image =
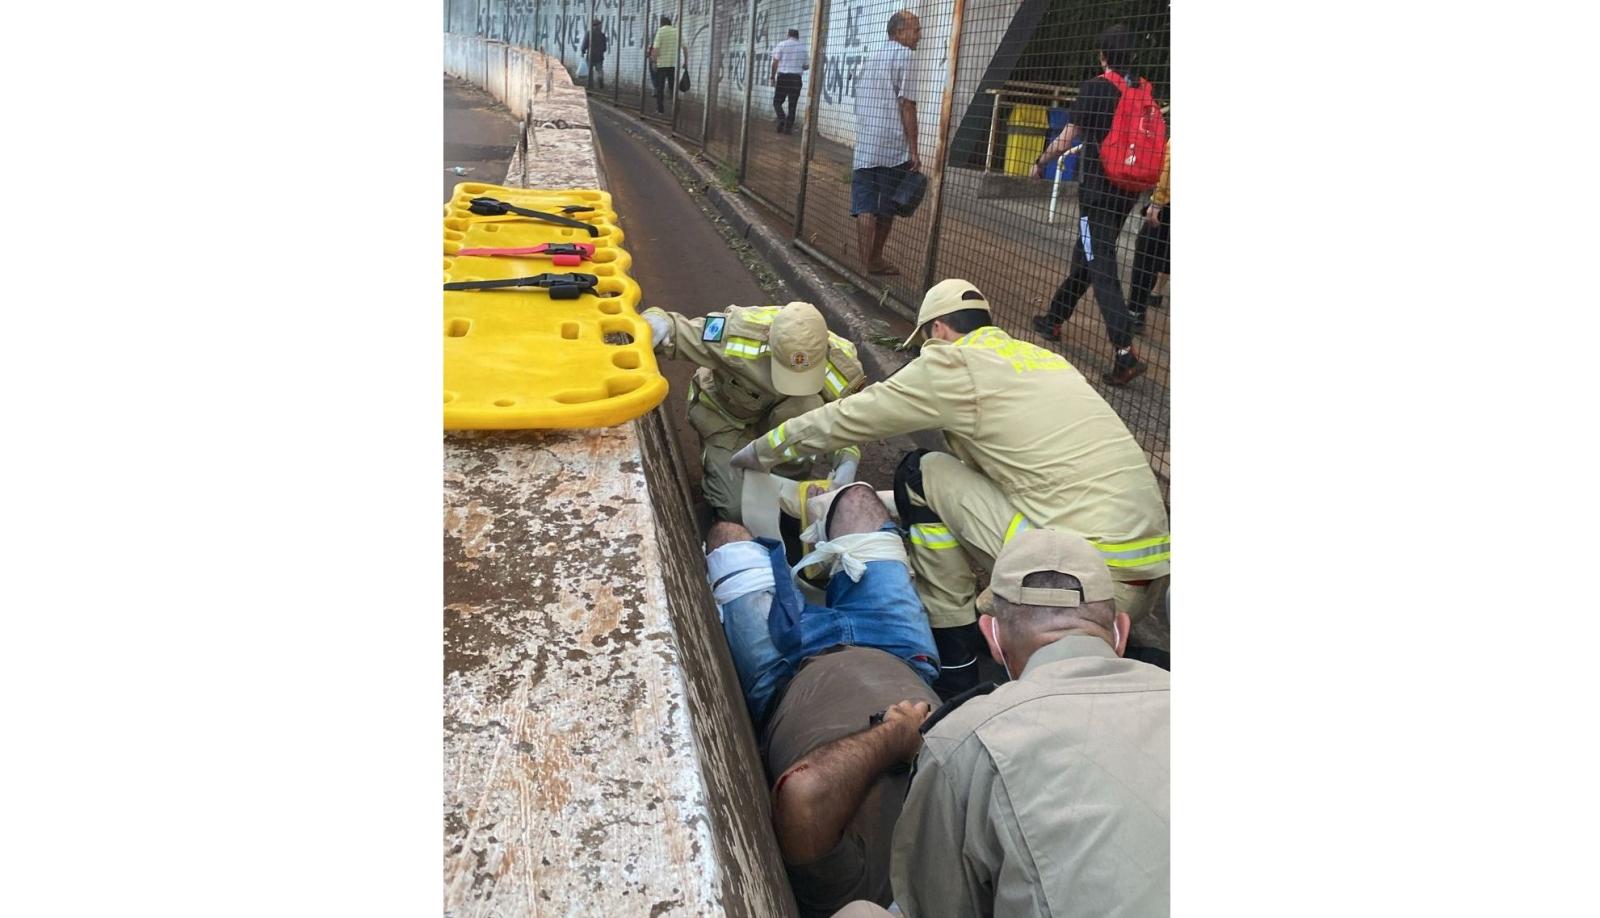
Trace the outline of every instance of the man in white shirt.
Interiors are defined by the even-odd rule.
[[[883,259],[883,250],[895,216],[893,196],[906,174],[920,170],[916,105],[911,96],[911,54],[920,40],[920,19],[909,10],[900,10],[890,17],[887,27],[889,42],[871,55],[858,77],[855,101],[856,140],[853,160],[851,214],[857,221],[859,254],[868,273],[882,276],[900,273]]]
[[[777,115],[777,133],[793,133],[797,102],[802,88],[803,72],[809,69],[808,54],[804,43],[800,41],[798,29],[789,29],[787,38],[774,47],[771,58],[771,80],[775,88],[773,102]],[[788,105],[787,115],[783,112],[785,99]]]

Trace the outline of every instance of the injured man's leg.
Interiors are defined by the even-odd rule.
[[[879,495],[866,483],[856,483],[811,499],[807,511],[812,520],[811,539],[817,540],[811,552],[796,565],[796,570],[815,564],[823,566],[829,577],[824,612],[833,618],[826,626],[805,628],[805,653],[811,656],[838,644],[872,647],[898,656],[930,683],[938,675],[938,657],[926,616],[912,584],[904,544]]]
[[[743,694],[753,723],[759,725],[768,703],[779,686],[793,671],[772,641],[768,621],[775,593],[775,576],[771,548],[757,541],[749,530],[737,523],[719,522],[711,527],[706,539],[708,576]]]

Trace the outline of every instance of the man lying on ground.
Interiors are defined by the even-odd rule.
[[[773,784],[773,827],[802,915],[827,916],[856,898],[890,903],[889,855],[894,826],[907,788],[908,766],[920,747],[919,727],[937,698],[929,687],[940,671],[932,634],[911,582],[903,543],[883,504],[869,485],[858,483],[813,499],[808,509],[818,544],[799,566],[821,563],[832,569],[824,606],[807,605],[797,591],[781,543],[755,538],[741,524],[716,523],[707,536],[708,572],[738,676]]]

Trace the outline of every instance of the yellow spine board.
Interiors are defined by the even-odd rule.
[[[664,399],[668,389],[654,358],[649,325],[637,314],[642,292],[628,273],[632,258],[618,246],[622,238],[608,193],[590,189],[560,190],[518,189],[474,183],[460,183],[446,208],[444,281],[498,280],[544,273],[585,273],[597,276],[596,291],[568,300],[555,300],[539,288],[444,293],[445,429],[511,429],[599,427],[623,423],[647,412]],[[569,203],[596,207],[595,211],[570,215],[601,230],[594,238],[581,230],[532,220],[476,216],[466,209],[468,200],[482,195],[522,207],[556,212]],[[523,247],[549,242],[586,242],[596,245],[594,258],[576,266],[557,266],[545,257],[459,256],[461,247]]]

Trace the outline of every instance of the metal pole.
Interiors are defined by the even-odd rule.
[[[620,81],[621,61],[624,45],[622,44],[624,11],[626,0],[619,0],[617,8],[616,20],[613,27],[613,40],[617,42],[617,47],[609,50],[614,59],[613,98],[613,104],[620,105]]]
[[[998,118],[1001,98],[1004,94],[1003,90],[993,94],[992,99],[988,139],[985,162],[984,173],[988,174],[992,168],[998,129]]]
[[[559,26],[557,32],[558,36],[559,60],[564,67],[566,66],[565,57],[566,48],[567,14],[567,8],[569,0],[562,0]]]
[[[963,31],[965,0],[955,0],[950,41],[947,56],[947,74],[940,109],[940,117],[933,163],[931,213],[928,244],[923,269],[923,290],[932,286],[936,264],[941,216],[945,187],[945,164],[948,157],[949,137],[958,70],[960,41]]]
[[[746,89],[741,117],[737,173],[737,179],[741,184],[745,181],[748,147],[748,133],[752,100],[755,57],[755,44],[757,29],[757,0],[749,0],[749,22],[745,79]]]
[[[813,9],[811,78],[806,115],[803,128],[799,190],[797,191],[792,236],[799,239],[802,230],[809,166],[812,154],[819,96],[823,81],[821,77],[824,61],[824,46],[829,5],[828,0],[815,0]]]
[[[1053,177],[1049,207],[1047,218],[1047,224],[1054,224],[1056,215],[1065,162],[1068,157],[1080,151],[1083,145],[1079,144],[1060,155],[1057,160]],[[1047,135],[1046,146],[1053,140]]]
[[[654,34],[651,30],[651,19],[650,0],[645,0],[641,37],[641,48],[643,60],[643,67],[641,75],[641,89],[638,109],[641,114],[646,111],[646,85],[652,69],[648,55],[648,51],[653,39]]]
[[[680,94],[676,88],[682,74],[680,72],[681,62],[686,62],[684,43],[683,16],[683,6],[684,0],[677,0],[676,13],[673,23],[677,36],[677,49],[673,63],[673,81],[674,85],[670,87],[670,92],[672,101],[669,133],[676,133]]]
[[[708,138],[710,113],[714,100],[711,93],[712,85],[711,80],[714,64],[716,33],[716,12],[717,0],[710,0],[710,25],[707,39],[706,56],[708,65],[701,91],[705,97],[703,105],[700,141],[703,150]]]

